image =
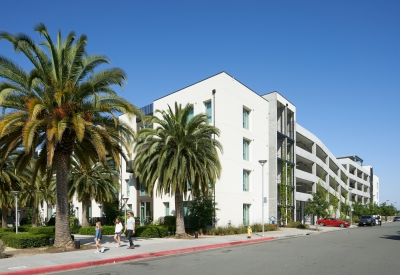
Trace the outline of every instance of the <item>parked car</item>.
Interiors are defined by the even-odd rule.
[[[346,221],[337,219],[335,218],[325,218],[323,219],[318,219],[317,223],[321,226],[336,226],[344,228],[345,227],[349,227],[350,225],[350,223]]]
[[[374,217],[371,215],[364,215],[362,216],[361,216],[359,221],[358,226],[363,226],[365,225],[374,226],[376,225],[376,221]]]
[[[400,216],[396,216],[393,218],[393,222],[398,221],[400,221]]]

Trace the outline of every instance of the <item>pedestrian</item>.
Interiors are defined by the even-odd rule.
[[[129,211],[131,212],[128,212],[128,218],[126,222],[125,230],[123,231],[127,233],[127,237],[129,241],[130,247],[129,245],[128,249],[134,249],[134,245],[132,239],[132,237],[135,232],[135,220],[133,216],[134,216],[133,212]]]
[[[115,232],[114,239],[116,243],[116,248],[120,247],[120,239],[122,232],[123,226],[121,222],[120,218],[116,218],[115,225]]]
[[[97,222],[96,223],[96,227],[95,236],[94,240],[96,244],[96,251],[93,253],[100,253],[98,252],[104,253],[104,249],[106,249],[100,245],[100,242],[102,238],[102,231],[101,222],[99,221]],[[100,249],[102,250],[99,250]]]

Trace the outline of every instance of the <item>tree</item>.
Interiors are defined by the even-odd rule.
[[[383,216],[391,216],[395,215],[397,211],[394,205],[393,204],[389,205],[385,202],[381,204],[380,207],[382,213],[380,214]]]
[[[13,198],[15,198],[11,195],[10,191],[14,190],[20,192],[22,183],[24,180],[23,178],[15,173],[15,160],[17,156],[17,152],[12,153],[14,154],[8,155],[5,159],[0,154],[0,158],[3,160],[0,163],[0,200],[2,216],[2,227],[5,228],[7,227],[8,208],[12,206]]]
[[[106,166],[106,155],[112,156],[119,166],[120,155],[127,159],[121,148],[132,141],[133,131],[129,125],[118,120],[119,114],[140,115],[139,110],[130,103],[116,94],[112,87],[117,86],[122,87],[126,79],[125,73],[118,68],[100,70],[99,66],[110,62],[104,55],[89,55],[85,50],[87,38],[84,34],[77,38],[74,32],[70,32],[63,41],[60,30],[57,36],[57,43],[54,44],[44,24],[40,23],[34,29],[46,39],[43,43],[37,44],[26,34],[11,34],[7,32],[0,32],[0,39],[9,41],[18,53],[22,52],[33,65],[33,69],[28,72],[7,58],[0,56],[0,78],[4,79],[0,84],[0,106],[5,110],[0,120],[0,149],[5,155],[17,148],[24,148],[25,154],[18,160],[17,168],[21,171],[25,168],[37,150],[41,149],[36,162],[35,173],[49,171],[56,176],[56,219],[55,246],[72,246],[73,242],[70,236],[68,198],[68,188],[67,184],[70,158],[73,152],[80,162],[84,163],[101,161]]]
[[[29,205],[32,209],[32,227],[38,227],[38,218],[39,214],[38,210],[39,206],[39,202],[44,200],[54,202],[55,200],[55,188],[52,187],[46,177],[54,177],[49,173],[44,175],[41,173],[35,173],[35,160],[31,160],[27,167],[21,174],[25,180],[23,183],[23,186],[21,196],[21,205]]]
[[[356,201],[357,202],[353,202],[353,215],[356,216],[360,216],[365,215],[367,214],[372,215],[372,213],[369,213],[367,210],[366,206],[362,204],[361,203]]]
[[[72,166],[68,181],[69,191],[68,193],[71,200],[75,193],[77,195],[78,201],[82,202],[82,226],[90,226],[88,218],[88,211],[93,199],[101,203],[114,201],[117,197],[119,185],[118,181],[119,177],[118,171],[112,167],[106,167],[101,163],[90,163],[85,166],[74,158],[73,157],[71,162]]]
[[[327,215],[330,204],[327,200],[327,192],[320,183],[319,181],[318,183],[316,192],[312,194],[313,198],[312,200],[310,199],[307,200],[307,203],[305,208],[304,211],[306,215],[310,215],[317,216],[317,220],[318,219]],[[317,224],[317,230],[318,228],[318,222]]]
[[[207,225],[211,225],[215,211],[217,210],[214,204],[213,198],[208,196],[199,196],[193,198],[189,205],[188,209],[189,215],[189,221],[192,228],[201,229],[199,228],[206,229]]]
[[[176,235],[182,236],[186,235],[183,214],[183,199],[187,194],[189,184],[193,196],[205,195],[214,185],[221,172],[221,165],[219,160],[218,151],[222,152],[222,146],[219,141],[212,138],[213,134],[219,136],[219,130],[208,123],[206,114],[199,114],[190,118],[190,112],[194,105],[188,104],[183,108],[176,103],[174,111],[169,105],[167,111],[161,110],[156,111],[161,117],[154,116],[150,117],[147,123],[154,125],[155,129],[148,128],[142,129],[137,133],[135,150],[137,154],[133,164],[135,173],[150,195],[156,188],[156,195],[171,194],[175,196],[176,227]]]

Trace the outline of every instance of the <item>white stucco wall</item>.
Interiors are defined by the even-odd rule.
[[[215,126],[220,129],[221,134],[218,140],[222,143],[224,150],[220,157],[222,168],[221,178],[216,182],[216,196],[217,208],[221,209],[217,213],[218,225],[227,225],[229,221],[233,225],[242,225],[243,204],[250,204],[250,223],[261,222],[262,218],[261,214],[262,210],[261,197],[262,168],[257,160],[268,159],[268,102],[227,74],[222,73],[154,101],[154,110],[161,109],[166,109],[168,105],[173,106],[175,101],[184,105],[190,103],[194,105],[194,114],[205,113],[204,103],[213,99],[212,90],[216,89],[215,100],[212,104],[215,109]],[[165,211],[164,202],[170,202],[170,209],[174,210],[173,198],[165,196],[155,199],[154,217],[163,216]],[[243,168],[250,171],[250,192],[242,191]],[[243,107],[250,110],[250,125],[249,130],[243,129],[242,118]],[[250,140],[250,157],[248,161],[243,160],[243,139]],[[264,181],[264,195],[268,197],[268,165],[264,169],[265,176]],[[264,220],[266,223],[268,215],[264,214]],[[268,214],[267,204],[264,209]]]

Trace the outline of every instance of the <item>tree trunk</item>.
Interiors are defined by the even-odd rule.
[[[35,194],[34,202],[33,207],[33,211],[32,216],[33,214],[32,221],[32,227],[37,227],[38,225],[38,209],[37,198],[37,194]]]
[[[82,227],[85,227],[90,226],[89,217],[89,208],[91,205],[91,201],[89,197],[85,195],[83,195],[82,198]]]
[[[185,231],[184,219],[183,206],[183,195],[180,191],[178,187],[177,190],[175,194],[175,202],[176,222],[176,236],[181,236],[179,237],[185,236],[187,235]]]
[[[7,228],[7,220],[8,208],[4,203],[2,206],[2,228]]]
[[[69,154],[61,151],[55,153],[54,159],[54,163],[56,167],[56,199],[57,197],[56,206],[55,240],[54,245],[56,247],[60,247],[73,246],[73,242],[70,235],[69,216],[68,193],[67,179],[68,175],[68,170]]]

